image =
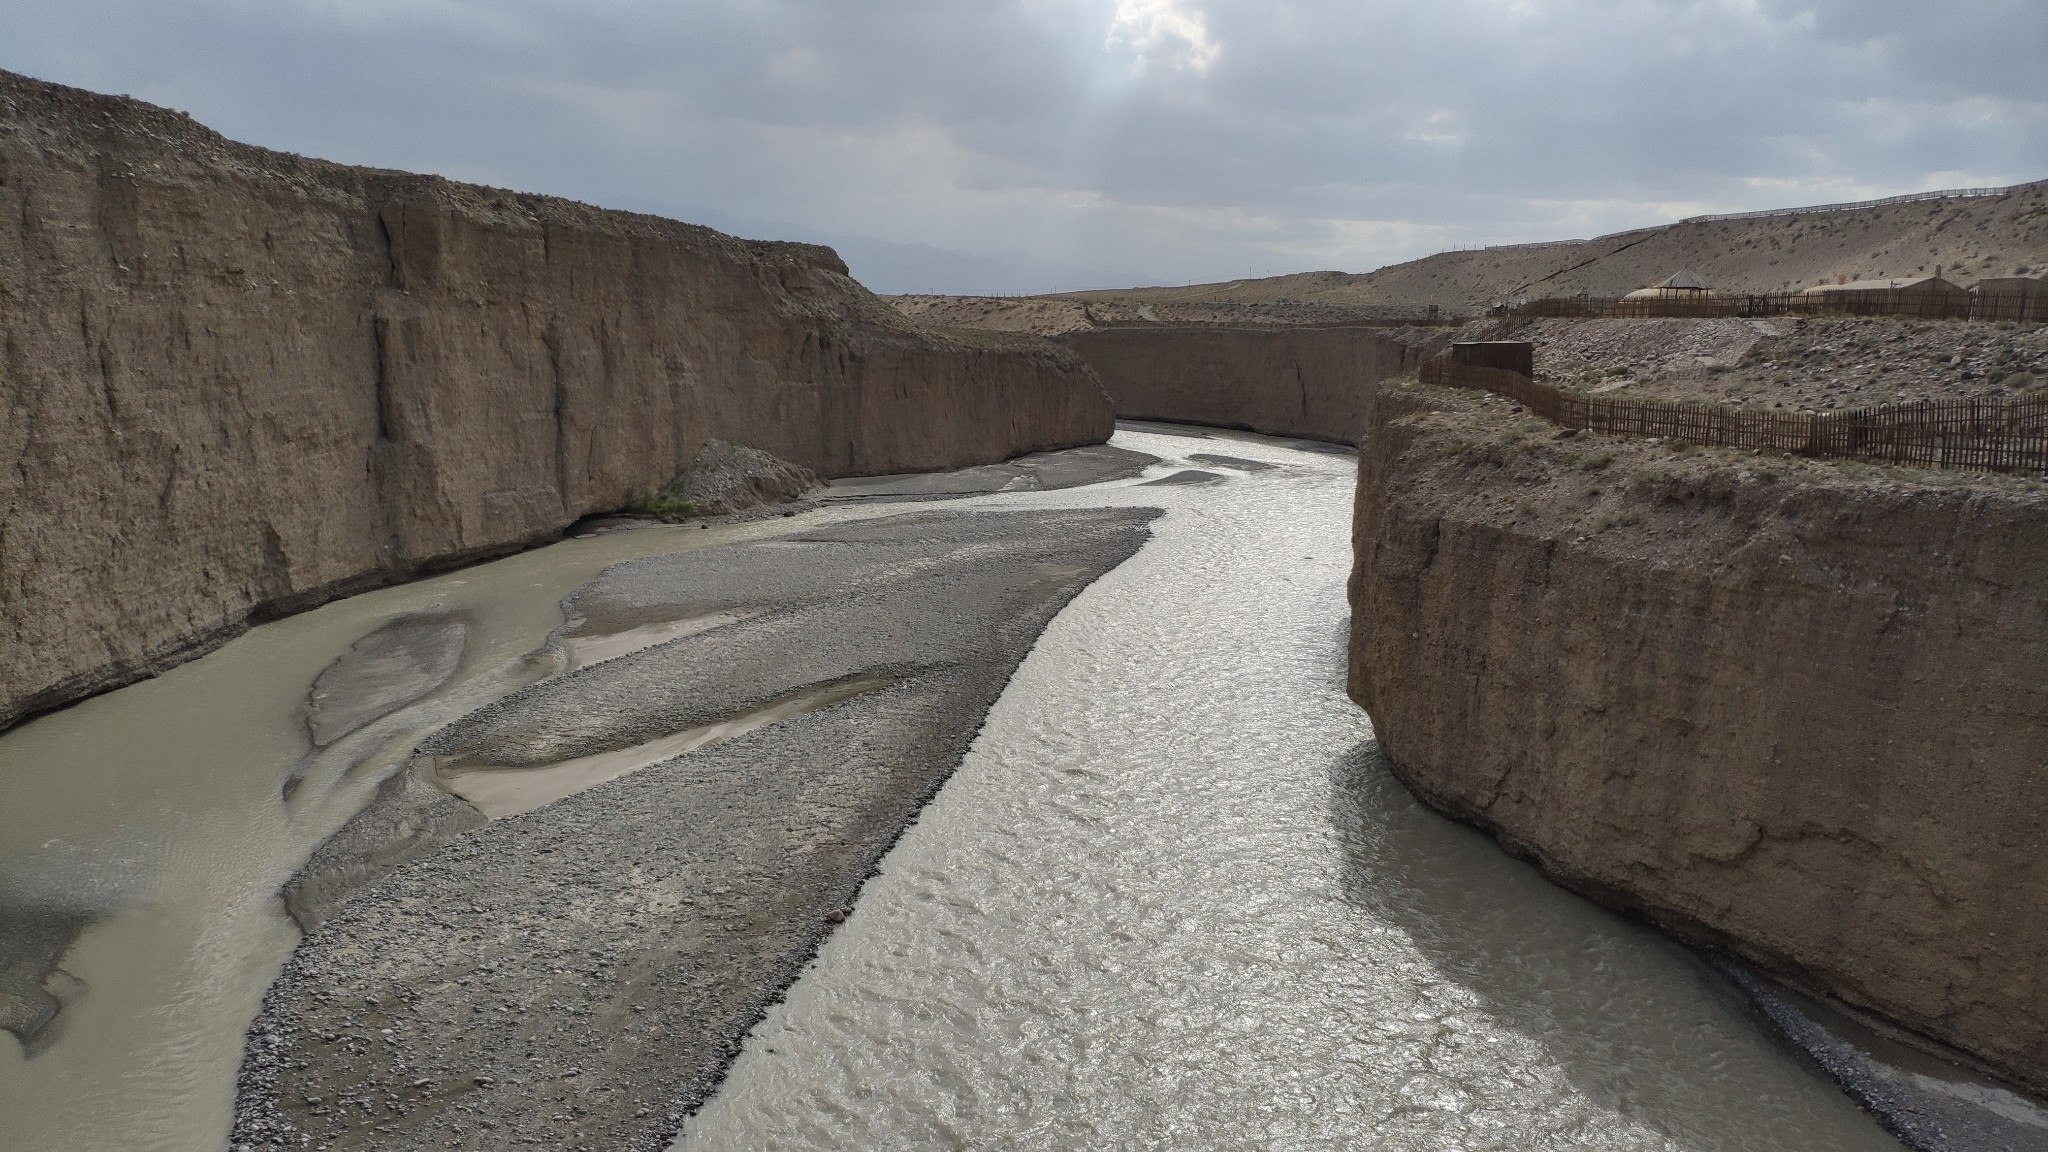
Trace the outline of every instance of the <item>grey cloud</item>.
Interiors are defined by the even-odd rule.
[[[1366,267],[1456,243],[1584,234],[1665,219],[1673,210],[1743,208],[1920,188],[1933,180],[2004,182],[2048,176],[2048,7],[2037,0],[1512,0],[1184,0],[1220,51],[1201,71],[1107,44],[1117,0],[877,0],[728,0],[724,2],[467,0],[0,0],[0,66],[179,106],[237,138],[343,160],[432,171],[678,215],[692,204],[849,240],[899,289],[926,274],[956,290],[978,275],[1007,291],[1090,269],[1143,269],[1172,281],[1321,266]],[[1000,255],[979,262],[905,256],[918,244]]]

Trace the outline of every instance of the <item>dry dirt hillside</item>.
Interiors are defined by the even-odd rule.
[[[1455,338],[1526,340],[1535,343],[1537,379],[1593,393],[1821,411],[1877,404],[1968,399],[1995,400],[2040,394],[2048,388],[2048,325],[1991,324],[1957,320],[1932,321],[1893,317],[1818,316],[1759,319],[1723,318],[1487,320],[1464,326]]]
[[[2048,181],[2017,187],[2002,196],[1929,200],[1850,210],[1798,213],[1738,220],[1682,222],[1579,241],[1447,252],[1361,274],[1327,271],[1181,287],[1126,289],[1032,298],[901,298],[900,308],[944,322],[1029,331],[1091,326],[1084,309],[1103,324],[1145,308],[1163,322],[1317,323],[1421,316],[1431,304],[1451,313],[1473,314],[1506,299],[1560,295],[1615,296],[1690,267],[1722,293],[1759,293],[1792,290],[1832,280],[1899,276],[1936,270],[1965,285],[1987,276],[2040,275],[2048,268]]]

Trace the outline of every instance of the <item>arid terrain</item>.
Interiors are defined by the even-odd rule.
[[[1756,319],[1539,319],[1514,322],[1477,322],[1460,331],[1458,339],[1528,340],[1536,344],[1537,379],[1592,392],[1817,411],[1877,404],[1971,398],[1992,399],[2034,394],[2048,388],[2048,326],[1845,316]]]
[[[2048,184],[1881,206],[1678,223],[1589,239],[1445,253],[1377,270],[1025,298],[872,295],[828,247],[742,240],[676,221],[238,145],[165,108],[0,74],[0,602],[14,659],[1,674],[0,949],[1,1132],[28,1147],[1259,1147],[1339,1142],[1415,1147],[1878,1149],[1890,1138],[1745,1015],[1738,985],[1810,1053],[1842,1053],[1867,1029],[1903,1050],[1829,1075],[1921,1152],[2014,1149],[2048,1134],[2048,930],[2040,755],[2048,717],[2048,479],[2035,456],[1946,453],[2038,431],[2026,417],[1939,427],[1942,470],[1798,457],[1561,427],[1521,376],[1468,374],[1521,398],[1423,384],[1454,340],[1531,341],[1541,380],[1601,396],[1674,398],[1799,411],[2048,392],[2048,325],[1825,316],[1740,319],[1513,320],[1503,300],[1622,293],[1690,268],[1727,295],[1943,269],[1956,282],[2048,271]],[[1812,417],[1778,447],[1868,453],[1813,431],[1860,424]],[[1582,901],[1427,809],[1478,826]],[[1926,1066],[1896,1103],[1858,1085]],[[1713,438],[1706,421],[1628,426]]]
[[[898,297],[899,308],[940,323],[1052,334],[1105,323],[1330,323],[1424,318],[1433,304],[1445,314],[1472,315],[1511,299],[1574,295],[1615,296],[1650,285],[1684,268],[1697,272],[1719,293],[1775,293],[1848,278],[1904,277],[1937,270],[1965,287],[1986,276],[2040,275],[2048,266],[2048,181],[2016,187],[2004,196],[1922,201],[1843,211],[1794,213],[1745,219],[1684,221],[1589,239],[1444,252],[1362,273],[1323,271],[1186,286],[1119,289],[1032,297]]]
[[[1099,328],[1138,325],[1187,325],[1280,327],[1413,324],[1434,319],[1428,306],[1354,304],[1336,301],[1308,303],[1294,300],[1226,300],[1154,301],[1126,298],[1124,293],[1093,293],[1086,297],[1007,297],[912,295],[891,298],[899,310],[923,323],[947,329],[982,329],[1056,337]],[[1132,296],[1153,290],[1133,289]]]

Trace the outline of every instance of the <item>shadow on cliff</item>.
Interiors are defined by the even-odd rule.
[[[1803,1071],[1750,1023],[1738,992],[1692,953],[1645,927],[1549,884],[1532,866],[1508,856],[1489,837],[1428,810],[1392,775],[1378,741],[1366,741],[1332,766],[1332,816],[1345,856],[1343,883],[1346,899],[1411,937],[1419,953],[1447,979],[1473,992],[1494,1022],[1533,1039],[1577,1091],[1598,1106],[1662,1132],[1688,1148],[1730,1148],[1729,1115],[1805,1114],[1842,1107],[1842,1134],[1857,1144],[1854,1107]]]

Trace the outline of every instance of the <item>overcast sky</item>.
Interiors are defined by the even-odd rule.
[[[236,139],[348,162],[402,168],[764,231],[873,239],[995,257],[929,273],[854,259],[855,269],[886,290],[970,290],[1047,289],[1031,277],[1179,282],[1322,268],[1361,271],[1454,245],[1591,235],[1696,213],[1870,197],[1938,187],[2004,184],[2048,177],[2048,0],[201,0],[0,0],[0,67],[180,108]]]

